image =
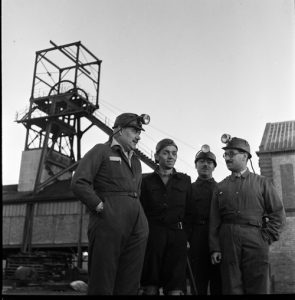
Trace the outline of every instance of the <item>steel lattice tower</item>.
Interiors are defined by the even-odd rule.
[[[32,190],[37,193],[58,178],[63,179],[70,178],[71,174],[81,156],[81,137],[86,130],[81,131],[81,117],[91,117],[92,113],[99,108],[98,102],[101,65],[101,61],[84,46],[80,42],[76,42],[60,46],[50,41],[53,47],[36,52],[33,80],[29,107],[27,111],[17,122],[22,123],[26,128],[25,148],[23,153],[30,162],[35,161],[35,165],[30,171],[31,182],[25,184],[24,190]]]

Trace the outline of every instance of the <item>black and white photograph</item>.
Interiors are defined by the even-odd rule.
[[[2,294],[6,298],[18,295],[138,295],[232,295],[295,294],[295,0],[1,0],[1,8],[2,158]]]

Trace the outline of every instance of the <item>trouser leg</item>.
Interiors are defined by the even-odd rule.
[[[263,240],[259,228],[251,227],[245,232],[247,239],[244,243],[243,248],[242,268],[243,270],[244,285],[245,293],[250,294],[266,294],[270,293],[269,270],[269,246],[267,242]]]
[[[163,288],[164,294],[169,294],[170,291],[184,292],[186,288],[186,277],[187,255],[187,249],[186,245],[187,241],[185,232],[181,230],[169,230],[169,235],[168,242],[166,250],[166,255],[164,256],[163,271]]]
[[[241,251],[242,251],[240,239],[239,238],[241,233],[237,232],[240,229],[235,227],[237,225],[230,224],[226,224],[221,227],[220,235],[222,258],[220,267],[222,280],[222,294],[244,294],[242,275],[240,267],[241,257]]]
[[[198,294],[203,295],[207,295],[208,289],[209,280],[211,263],[209,254],[208,235],[208,226],[202,225],[196,225],[193,227],[193,231],[191,239],[190,256],[191,254],[192,267]]]
[[[161,279],[161,272],[167,241],[167,230],[165,227],[156,225],[151,223],[149,225],[149,235],[145,254],[143,270],[142,271],[141,283],[144,288],[150,286],[155,286],[159,288],[162,284]]]
[[[199,258],[194,258],[192,263],[194,276],[197,289],[198,295],[207,295],[208,286],[209,280],[209,267],[207,262],[203,259],[203,260]]]
[[[222,288],[222,294],[265,294],[269,293],[269,247],[267,242],[263,240],[260,232],[260,228],[246,225],[237,225],[229,224],[222,227],[220,238],[222,242],[222,254],[223,256],[221,264]]]
[[[221,295],[222,293],[221,278],[220,269],[220,265],[211,265],[210,268],[210,284],[209,282],[210,288],[210,294],[213,295]]]
[[[118,267],[117,274],[114,291],[114,295],[137,295],[139,291],[140,285],[140,278],[142,270],[146,246],[148,235],[148,226],[147,221],[145,216],[142,212],[139,216],[137,223],[132,233],[128,239],[120,257]]]
[[[112,295],[115,281],[116,277],[116,273],[120,252],[120,237],[110,233],[109,234],[113,237],[108,239],[104,237],[109,233],[105,232],[104,234],[99,226],[95,226],[96,228],[90,229],[88,235],[89,239],[88,264],[89,268],[88,295]]]

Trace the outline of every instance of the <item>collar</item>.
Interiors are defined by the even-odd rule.
[[[215,182],[214,178],[212,177],[208,179],[204,179],[200,177],[198,177],[196,181],[196,182],[200,183],[204,183],[208,182],[212,183],[210,182]]]
[[[132,155],[133,157],[134,152],[135,151],[131,150],[128,152],[126,152],[121,144],[114,138],[113,138],[111,142],[111,143],[110,147],[112,148],[118,146],[119,146],[122,151],[127,158],[130,159],[131,159]]]
[[[248,169],[249,168],[244,169],[243,171],[239,172],[232,172],[232,173],[231,177],[234,178],[240,178],[240,177],[244,178],[250,173]]]
[[[175,169],[174,168],[171,170],[172,171],[166,174],[161,173],[160,170],[159,166],[157,166],[157,169],[156,167],[155,171],[159,176],[164,177],[169,177],[175,174],[176,173],[177,173]]]

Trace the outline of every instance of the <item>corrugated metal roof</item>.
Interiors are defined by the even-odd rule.
[[[295,150],[295,120],[293,121],[288,121],[271,123],[267,123],[264,132],[263,137],[261,143],[259,147],[259,152],[273,152],[282,151]]]
[[[76,198],[72,191],[70,185],[72,180],[61,180],[63,181],[58,181],[46,187],[41,191],[37,194],[33,194],[33,192],[17,192],[17,185],[13,185],[3,186],[2,193],[2,203],[13,202],[39,201],[46,200],[50,201],[55,200],[76,199]]]

